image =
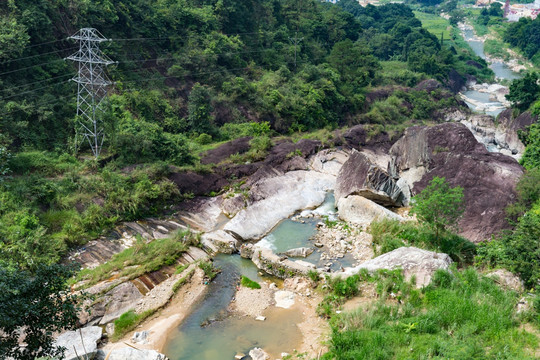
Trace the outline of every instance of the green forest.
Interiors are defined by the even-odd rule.
[[[168,179],[169,172],[184,169],[203,170],[198,162],[199,153],[222,142],[242,136],[255,136],[253,155],[259,158],[270,145],[269,136],[299,133],[363,123],[378,125],[378,129],[402,129],[408,124],[430,121],[435,109],[458,105],[451,93],[439,90],[431,94],[424,91],[398,91],[386,99],[368,102],[365,96],[374,89],[389,86],[413,87],[422,79],[435,78],[446,84],[452,71],[488,80],[492,75],[485,62],[452,43],[445,43],[424,29],[409,7],[397,4],[362,7],[352,0],[339,1],[339,6],[317,1],[154,1],[128,1],[9,1],[0,5],[1,16],[0,149],[2,175],[0,217],[2,221],[0,259],[25,268],[41,262],[57,262],[71,246],[82,244],[118,222],[162,212],[166,203],[189,195],[180,193]],[[113,82],[103,122],[107,134],[100,162],[91,161],[90,149],[84,146],[75,153],[76,101],[75,65],[65,58],[77,50],[78,43],[67,39],[81,28],[92,26],[111,41],[100,43],[104,53],[117,63],[107,70]],[[135,164],[133,171],[121,171]]]
[[[208,175],[221,164],[202,164],[202,155],[228,141],[249,136],[249,151],[231,156],[225,165],[262,161],[277,140],[319,139],[326,147],[336,130],[363,124],[372,138],[384,132],[394,142],[408,126],[441,123],[441,109],[467,109],[456,94],[470,78],[494,83],[494,75],[485,60],[475,55],[453,28],[428,16],[443,9],[452,14],[447,23],[454,25],[466,16],[455,1],[426,1],[361,7],[356,0],[342,0],[335,4],[314,0],[9,0],[0,2],[0,279],[0,309],[14,316],[0,320],[0,327],[8,336],[0,341],[0,354],[8,354],[17,343],[19,324],[31,325],[37,335],[47,325],[53,331],[76,325],[73,316],[60,317],[52,326],[34,315],[43,308],[61,306],[74,313],[78,305],[76,298],[59,296],[79,270],[62,266],[68,252],[110,232],[118,223],[171,214],[175,205],[195,195],[181,191],[172,179],[175,174],[189,172]],[[474,266],[478,269],[504,267],[520,276],[536,300],[531,310],[518,319],[511,318],[518,294],[503,291],[473,270],[436,273],[433,284],[421,292],[396,272],[356,276],[352,282],[329,282],[321,314],[329,318],[332,335],[326,359],[385,358],[414,356],[474,358],[483,352],[478,343],[485,345],[493,359],[511,358],[535,346],[533,335],[519,340],[519,322],[540,323],[540,299],[537,295],[540,274],[540,125],[534,124],[519,133],[526,148],[521,164],[527,170],[517,186],[516,203],[506,209],[513,228],[477,246],[451,232],[458,216],[440,224],[402,225],[395,223],[374,224],[374,243],[388,251],[407,244],[449,253],[461,269]],[[66,58],[77,51],[79,44],[69,37],[86,27],[96,28],[107,40],[98,46],[114,63],[106,68],[111,81],[102,119],[105,135],[103,149],[97,160],[78,134],[76,64]],[[107,278],[113,271],[121,272],[126,265],[140,266],[130,277],[160,268],[200,241],[185,233],[128,250],[94,272],[81,273],[90,284]],[[508,99],[514,107],[514,117],[528,110],[533,116],[540,116],[540,89],[538,73],[530,72],[510,84]],[[358,281],[373,283],[383,301],[394,291],[404,297],[392,306],[380,301],[366,313],[356,312],[342,317],[329,315],[348,298],[358,293]],[[509,24],[503,39],[535,61],[538,56],[538,38],[539,18]],[[433,182],[458,200],[448,202],[454,211],[461,210],[463,194],[439,180]],[[483,22],[502,23],[499,5],[483,13]],[[434,78],[439,86],[428,91],[418,84]],[[433,21],[429,30],[412,11],[421,7],[424,21]],[[417,207],[419,217],[433,205],[427,202]],[[39,355],[53,355],[53,349],[44,347]],[[22,293],[31,300],[31,304],[20,300]],[[462,352],[460,338],[468,339]],[[508,319],[499,326],[498,319]]]

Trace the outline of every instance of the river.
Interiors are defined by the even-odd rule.
[[[481,85],[475,85],[474,88],[469,87],[466,91],[461,92],[463,99],[470,108],[478,112],[485,113],[495,117],[508,107],[508,103],[502,99],[500,94],[498,99],[496,92],[501,89],[494,84],[483,84]],[[512,80],[520,78],[520,74],[513,72],[504,62],[498,61],[491,61],[486,56],[484,50],[484,42],[476,37],[471,27],[463,27],[462,32],[464,38],[477,56],[489,62],[489,66],[493,71],[497,80]]]

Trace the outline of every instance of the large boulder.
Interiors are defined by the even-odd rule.
[[[154,350],[142,349],[137,349],[129,347],[123,348],[109,351],[106,355],[102,350],[96,360],[99,360],[157,360],[169,360],[166,356]]]
[[[336,204],[342,198],[352,195],[359,195],[385,206],[402,206],[405,199],[403,192],[394,179],[384,170],[372,162],[364,153],[353,150],[349,158],[343,165],[337,177],[335,192]]]
[[[418,193],[428,186],[434,176],[445,177],[452,187],[459,186],[464,187],[465,202],[466,206],[464,215],[459,224],[461,235],[474,242],[478,242],[489,238],[494,234],[509,226],[506,221],[505,207],[516,200],[515,185],[524,171],[514,158],[497,153],[489,153],[484,146],[478,142],[466,126],[458,123],[446,123],[430,127],[414,127],[407,129],[404,136],[394,144],[391,150],[391,154],[394,158],[392,172],[400,175],[404,173],[414,173],[416,169],[422,169],[415,174],[422,175],[420,179],[412,183],[413,195]]]
[[[351,195],[345,198],[340,198],[337,205],[338,209],[339,218],[344,221],[358,225],[368,225],[373,221],[377,219],[383,219],[385,218],[397,220],[404,220],[402,217],[370,200],[358,195]]]
[[[429,284],[434,273],[437,269],[448,270],[452,262],[451,258],[446,254],[442,253],[437,253],[413,247],[402,247],[365,262],[354,268],[347,268],[344,272],[335,274],[334,276],[350,276],[356,274],[362,269],[366,269],[370,272],[375,272],[382,269],[389,270],[402,269],[405,277],[407,280],[414,276],[416,280],[416,287],[423,287]]]
[[[73,331],[69,331],[62,334],[56,338],[55,347],[59,348],[61,347],[65,349],[64,356],[64,360],[78,360],[82,358],[94,359],[98,351],[97,347],[98,343],[102,336],[102,328],[97,326],[90,326]]]

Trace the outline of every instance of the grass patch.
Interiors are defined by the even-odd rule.
[[[93,269],[83,269],[77,276],[74,281],[88,280],[84,287],[88,287],[106,279],[111,277],[113,273],[118,273],[119,277],[127,276],[130,280],[149,272],[158,270],[167,265],[173,265],[176,261],[187,249],[190,245],[197,241],[198,236],[188,231],[178,231],[172,236],[168,238],[154,240],[147,244],[143,239],[139,237],[133,246],[113,256],[108,262]]]
[[[142,322],[147,318],[154,314],[156,310],[147,310],[141,314],[137,314],[132,310],[131,310],[121,315],[118,319],[114,321],[115,328],[114,329],[114,333],[111,337],[110,340],[114,342],[119,340],[129,332],[134,329]]]
[[[180,287],[181,287],[190,280],[194,273],[194,270],[196,269],[191,269],[186,275],[181,278],[173,285],[172,289],[174,293],[176,293]]]
[[[473,268],[453,274],[443,271],[437,271],[431,285],[421,291],[412,288],[407,292],[401,292],[399,301],[389,301],[385,299],[352,312],[335,316],[331,321],[332,332],[329,352],[322,359],[491,359],[532,359],[539,346],[537,337],[520,329],[514,313],[515,306],[519,298],[518,293],[506,292],[495,284],[493,280],[481,276]]]
[[[448,20],[441,17],[437,14],[433,14],[417,11],[413,11],[417,19],[421,21],[422,27],[440,39],[442,33],[445,40],[450,40],[451,36],[451,26]]]
[[[243,276],[241,278],[241,285],[248,288],[253,289],[260,289],[261,287],[259,283],[248,278],[249,277]]]

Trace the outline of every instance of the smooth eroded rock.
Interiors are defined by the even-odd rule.
[[[439,269],[448,270],[452,260],[447,254],[433,252],[413,247],[402,247],[365,262],[354,268],[346,268],[344,272],[334,274],[334,276],[342,276],[346,277],[356,274],[362,269],[366,269],[370,272],[374,272],[381,269],[391,270],[398,269],[403,269],[404,276],[408,280],[414,275],[416,279],[416,287],[422,287],[428,285],[431,281],[432,276],[435,271]]]
[[[347,222],[359,225],[368,225],[373,221],[377,219],[381,220],[385,218],[394,219],[399,221],[404,220],[402,217],[378,204],[361,196],[356,195],[352,195],[345,198],[340,198],[337,205],[339,218]]]
[[[106,354],[101,352],[97,360],[154,360],[169,360],[166,356],[154,350],[140,349],[136,349],[129,347],[113,350]]]
[[[242,240],[256,240],[261,238],[265,235],[280,221],[292,215],[297,211],[318,206],[324,201],[327,191],[334,187],[335,179],[332,175],[311,171],[303,171],[292,171],[280,176],[263,179],[252,185],[250,195],[254,202],[246,208],[241,211],[225,225],[224,230],[238,235]]]

